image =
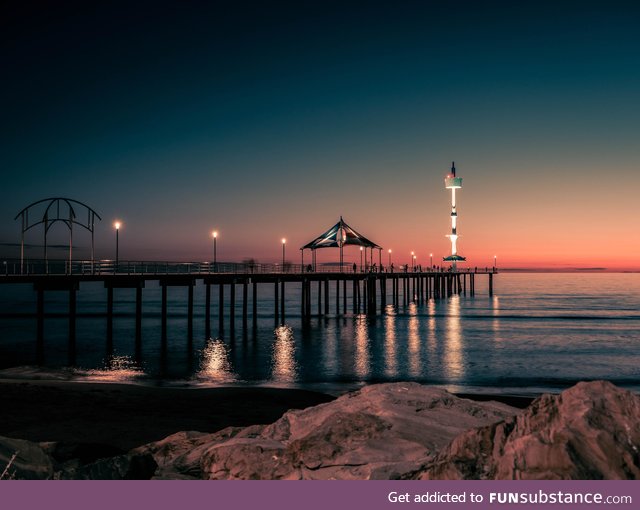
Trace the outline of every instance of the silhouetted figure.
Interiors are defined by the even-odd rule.
[[[353,272],[356,273],[357,271],[357,265],[354,261],[353,266]]]
[[[395,264],[391,263],[390,268],[390,272],[393,273],[394,271],[394,265]]]

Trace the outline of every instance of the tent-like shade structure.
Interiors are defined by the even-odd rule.
[[[343,260],[343,247],[349,245],[354,245],[372,249],[382,250],[382,247],[371,241],[356,231],[345,222],[341,216],[339,221],[333,226],[325,232],[301,248],[302,253],[307,249],[311,249],[314,257],[314,268],[315,266],[315,250],[322,248],[340,248],[340,265],[342,268]]]

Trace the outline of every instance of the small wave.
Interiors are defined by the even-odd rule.
[[[98,369],[73,369],[74,375],[76,380],[104,382],[131,382],[148,377],[142,368],[129,356],[123,356],[113,355],[107,359],[103,367]]]

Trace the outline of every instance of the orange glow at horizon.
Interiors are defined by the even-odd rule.
[[[465,180],[465,187],[457,194],[458,230],[458,253],[467,258],[459,267],[493,267],[496,254],[498,269],[518,268],[531,269],[605,268],[609,270],[640,270],[640,237],[634,232],[634,218],[640,218],[640,203],[635,197],[636,182],[640,187],[640,177],[629,168],[617,170],[630,186],[616,187],[610,185],[610,174],[585,170],[585,177],[565,186],[558,182],[559,169],[522,169],[507,180],[500,175],[508,170],[496,168],[494,176],[486,169],[460,164],[458,170]],[[287,227],[287,261],[294,263],[300,262],[299,249],[337,222],[341,214],[351,227],[383,248],[386,253],[382,258],[374,249],[372,261],[387,266],[391,247],[395,267],[412,263],[411,252],[424,254],[416,262],[427,267],[432,253],[433,265],[449,267],[441,260],[450,254],[450,195],[441,185],[442,174],[434,172],[409,186],[397,180],[380,181],[386,186],[370,194],[371,207],[364,207],[346,191],[318,202],[310,201],[306,195],[287,192],[287,208],[275,196],[245,198],[239,195],[230,213],[198,206],[188,229],[179,221],[169,216],[147,220],[139,218],[128,226],[128,245],[138,260],[207,260],[211,247],[197,233],[207,228],[207,218],[217,216],[226,234],[222,261],[239,261],[253,259],[257,262],[273,263],[282,261],[282,243],[272,243],[278,228]],[[317,264],[339,262],[339,248],[316,250]],[[100,235],[100,230],[112,226],[97,224],[96,240],[98,248],[108,253],[112,245],[111,235]],[[344,263],[360,263],[360,246],[344,246]],[[304,251],[305,263],[311,260],[310,252]],[[171,243],[164,242],[170,232]]]

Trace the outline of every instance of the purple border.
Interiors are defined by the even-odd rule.
[[[202,509],[239,509],[318,510],[351,508],[369,510],[411,508],[448,509],[564,509],[593,509],[602,507],[628,509],[640,508],[640,482],[633,481],[370,481],[119,481],[4,481],[0,483],[0,509],[41,509],[88,510],[141,509],[163,510]],[[491,493],[540,493],[552,494],[560,491],[564,494],[599,493],[604,497],[631,497],[633,501],[616,504],[612,502],[573,504],[568,503],[516,504],[490,502]],[[388,498],[391,492],[413,496],[417,494],[466,494],[466,502],[391,503]],[[471,493],[482,496],[482,503],[472,503],[469,498]]]

